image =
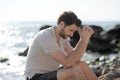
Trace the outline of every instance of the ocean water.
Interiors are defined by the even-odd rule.
[[[13,22],[9,23],[0,23],[0,57],[4,57],[9,59],[8,61],[4,63],[0,63],[0,80],[24,80],[24,73],[26,57],[18,56],[19,51],[20,52],[23,52],[30,44],[34,36],[38,31],[41,26],[46,24],[55,25],[56,25],[55,22]],[[97,22],[93,21],[95,22],[83,22],[83,24],[88,25],[98,25],[103,27],[105,29],[103,30],[108,30],[112,28],[114,25],[119,24],[120,24],[120,21],[114,21],[108,22],[110,21],[101,22]],[[95,55],[89,54],[86,53],[83,58],[84,60],[95,59],[96,57],[97,56],[101,56],[98,54]]]

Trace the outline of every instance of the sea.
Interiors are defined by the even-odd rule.
[[[35,35],[39,30],[40,27],[44,25],[54,25],[52,26],[56,25],[56,23],[55,21],[49,22],[51,21],[24,21],[20,22],[19,20],[19,22],[15,21],[17,22],[1,23],[0,24],[0,57],[5,58],[9,59],[8,60],[7,62],[3,62],[1,63],[0,61],[0,80],[25,80],[24,77],[24,73],[25,67],[26,57],[22,56],[18,56],[19,53],[24,51],[31,43],[32,40]],[[101,26],[105,31],[109,30],[115,26],[116,24],[120,24],[120,21],[88,21],[84,22],[83,20],[83,24],[86,25],[96,25]],[[103,56],[99,54],[89,54],[86,52],[83,57],[82,59],[88,61],[86,60],[96,59],[98,57]],[[111,55],[109,56],[113,56],[115,55]]]

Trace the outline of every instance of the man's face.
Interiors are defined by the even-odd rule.
[[[78,30],[78,27],[74,24],[73,24],[69,26],[64,26],[60,31],[60,36],[64,39],[69,38],[67,37],[72,37],[74,33],[74,32]]]

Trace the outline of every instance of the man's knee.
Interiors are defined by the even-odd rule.
[[[79,62],[75,64],[72,69],[72,74],[74,75],[75,73],[75,75],[79,74],[83,72],[81,66],[81,65],[85,63],[81,62],[83,63]]]
[[[58,79],[59,80],[63,80],[76,78],[80,76],[80,74],[83,75],[84,74],[81,66],[85,66],[88,64],[84,61],[81,61],[77,63],[76,64],[69,68],[63,68],[58,70],[58,77],[57,75]],[[85,68],[86,68],[87,67],[85,67]]]
[[[73,66],[69,68],[65,68],[58,70],[58,73],[57,74],[58,80],[61,80],[72,79],[78,76],[79,76],[79,75],[82,71],[81,67],[78,65],[74,65],[76,66]]]
[[[57,75],[57,79],[60,80],[68,80],[72,74],[73,70],[70,68],[62,68],[58,70]]]

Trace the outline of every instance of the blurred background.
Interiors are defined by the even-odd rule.
[[[104,67],[107,68],[102,65],[106,63],[111,64],[108,66],[113,66],[113,65],[117,66],[116,69],[120,71],[120,35],[120,0],[0,0],[0,80],[24,80],[24,73],[26,57],[26,52],[28,47],[31,43],[32,40],[34,36],[39,30],[43,25],[56,25],[56,23],[57,19],[62,12],[67,11],[72,11],[81,19],[83,23],[81,24],[91,26],[95,31],[95,35],[93,35],[91,39],[85,54],[83,57],[83,60],[87,61],[90,66],[95,68],[94,70],[98,76],[105,73],[106,72],[102,73]],[[74,46],[78,39],[77,35],[75,34],[73,38],[71,38],[71,45],[73,45]],[[98,72],[95,69],[100,68],[102,70]],[[116,60],[116,64],[111,63]],[[115,68],[115,67],[111,67],[112,69]]]

